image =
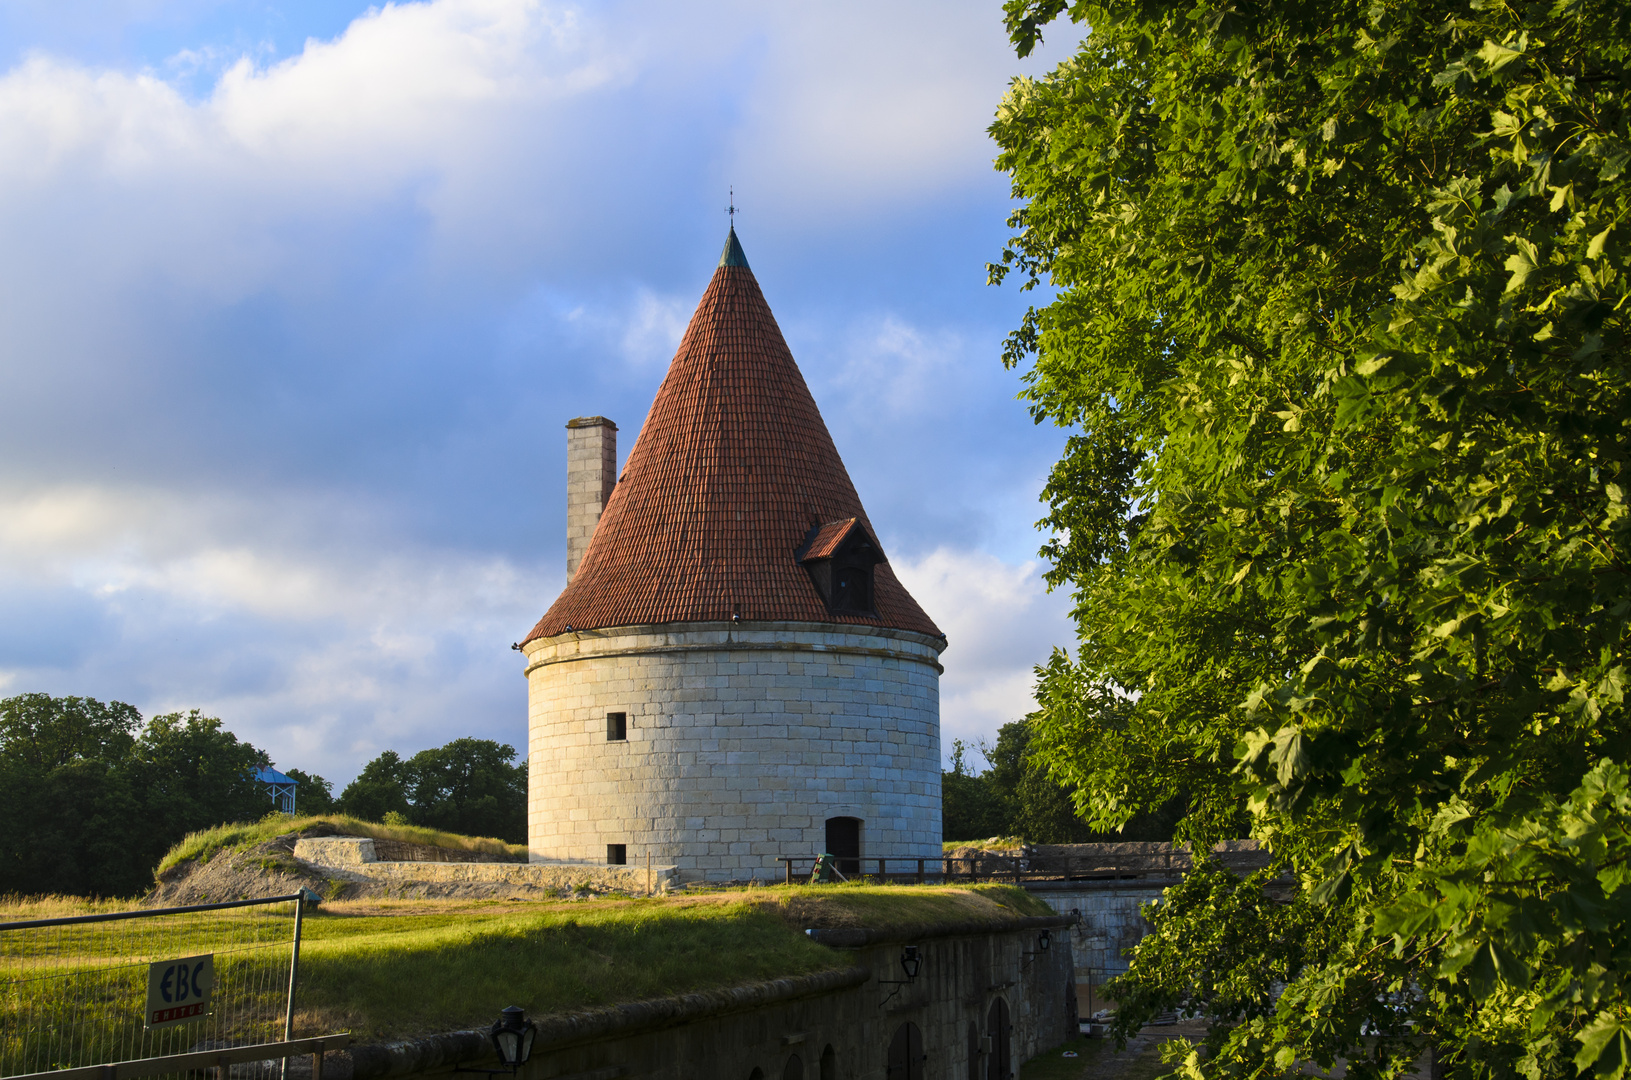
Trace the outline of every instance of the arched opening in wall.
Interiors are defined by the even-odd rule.
[[[886,1076],[889,1080],[922,1080],[924,1073],[925,1053],[920,1029],[913,1022],[905,1022],[897,1028],[891,1041],[888,1053]]]
[[[998,998],[991,1005],[987,1018],[987,1033],[988,1039],[986,1080],[1011,1080],[1012,1076],[1010,1049],[1012,1031],[1009,1010],[1005,1000]]]
[[[851,817],[833,817],[825,820],[825,852],[836,857],[837,869],[849,878],[859,874],[860,870],[862,819]]]
[[[749,1080],[764,1080],[764,1071],[756,1066],[749,1075]]]
[[[833,1045],[829,1044],[824,1048],[820,1059],[819,1070],[819,1080],[837,1080],[837,1072],[836,1053]]]
[[[802,1059],[795,1053],[789,1057],[783,1069],[782,1080],[803,1080],[804,1074]]]

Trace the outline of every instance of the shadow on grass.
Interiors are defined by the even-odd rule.
[[[814,944],[770,910],[747,904],[672,905],[638,902],[597,909],[567,905],[552,910],[486,915],[465,914],[412,918],[385,916],[309,920],[303,945],[300,996],[303,1026],[331,1030],[344,1025],[362,1036],[398,1036],[488,1024],[508,1004],[539,1014],[709,989],[847,966],[851,958]]]
[[[1130,1040],[1125,1050],[1118,1053],[1113,1040],[1101,1037],[1074,1039],[1039,1055],[1024,1064],[1019,1073],[1020,1080],[1079,1080],[1090,1077],[1094,1080],[1151,1080],[1171,1071],[1172,1067],[1162,1063],[1161,1048],[1166,1039],[1139,1037]],[[1076,1058],[1065,1057],[1066,1052],[1076,1052]]]

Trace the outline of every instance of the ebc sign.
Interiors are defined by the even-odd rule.
[[[150,964],[145,1022],[149,1029],[184,1023],[202,1017],[207,1014],[213,981],[213,954],[152,963]]]

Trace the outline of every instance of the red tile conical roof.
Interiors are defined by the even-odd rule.
[[[874,535],[869,521],[821,416],[732,232],[718,269],[698,306],[582,561],[568,586],[525,640],[578,630],[691,621],[778,620],[882,626],[940,636],[938,628],[882,562],[874,569],[875,616],[831,611],[795,556],[814,527],[855,517]]]

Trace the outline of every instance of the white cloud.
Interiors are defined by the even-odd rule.
[[[994,182],[988,162],[995,152],[984,133],[1007,81],[1018,66],[1004,39],[999,8],[987,3],[951,4],[929,0],[880,4],[858,2],[778,5],[767,8],[765,53],[757,59],[763,76],[747,121],[737,133],[733,174],[748,194],[749,204],[771,202],[780,213],[802,209],[824,217],[840,206],[876,210],[901,201],[966,186],[972,179]]]
[[[345,776],[382,749],[437,745],[456,734],[478,733],[524,742],[524,688],[510,642],[521,636],[562,584],[560,574],[490,556],[388,541],[380,521],[367,525],[355,511],[338,543],[290,528],[289,522],[335,521],[330,499],[292,495],[271,503],[221,493],[112,490],[77,487],[0,494],[0,591],[46,592],[51,609],[81,608],[96,627],[94,649],[21,663],[0,661],[0,690],[40,689],[130,698],[149,714],[196,706],[227,718],[236,732],[291,765],[316,760]],[[99,690],[103,681],[124,684],[117,694]]]
[[[634,296],[631,310],[620,321],[622,325],[621,350],[626,360],[636,367],[663,370],[674,355],[694,310],[695,302],[678,296],[660,295],[648,288],[640,287]]]
[[[984,553],[941,548],[916,561],[890,560],[895,573],[948,637],[948,647],[942,655],[941,714],[943,756],[949,761],[953,739],[994,742],[998,727],[1023,717],[1035,708],[1033,667],[1045,661],[1053,647],[1070,645],[1074,632],[1068,616],[1068,599],[1061,593],[1048,594],[1037,563],[1010,564]]]
[[[349,235],[348,222],[404,199],[430,226],[430,237],[452,249],[521,243],[560,214],[544,212],[516,188],[543,168],[572,101],[604,91],[626,73],[621,57],[605,48],[571,11],[528,0],[439,0],[371,9],[332,42],[311,41],[300,55],[266,66],[245,55],[226,69],[207,96],[195,102],[155,73],[88,69],[67,59],[37,53],[0,78],[0,237],[38,268],[63,270],[57,290],[77,295],[124,288],[152,273],[215,302],[230,302],[263,287],[295,292],[331,283],[334,247]]]
[[[846,350],[843,370],[832,380],[836,386],[865,402],[868,413],[880,406],[895,415],[918,415],[935,408],[948,391],[947,381],[958,381],[967,366],[961,336],[951,330],[925,331],[891,314],[858,328]]]
[[[96,694],[156,711],[201,706],[288,764],[342,776],[385,747],[408,751],[466,733],[522,738],[525,687],[508,644],[523,634],[560,587],[558,510],[559,424],[573,414],[619,410],[628,441],[694,306],[690,221],[723,223],[723,188],[731,179],[765,239],[810,249],[947,192],[1001,192],[983,130],[1013,63],[991,4],[626,4],[584,8],[538,0],[435,0],[370,8],[338,36],[276,62],[202,43],[146,70],[116,70],[38,51],[0,76],[0,604],[0,689]],[[974,465],[957,472],[971,413],[955,394],[1012,404],[966,375],[974,348],[930,318],[864,316],[825,380],[842,396],[911,421],[877,426],[867,408],[840,409],[898,489],[869,505],[875,520],[904,520],[946,547],[896,569],[951,636],[944,693],[947,738],[990,736],[1029,708],[1029,668],[1065,637],[1062,600],[1042,595],[1034,567],[979,555]],[[852,268],[859,290],[900,293],[913,272],[906,254],[896,269]],[[1016,492],[1029,475],[991,452],[987,471]],[[529,499],[550,515],[499,512]],[[702,280],[719,241],[710,224]]]

